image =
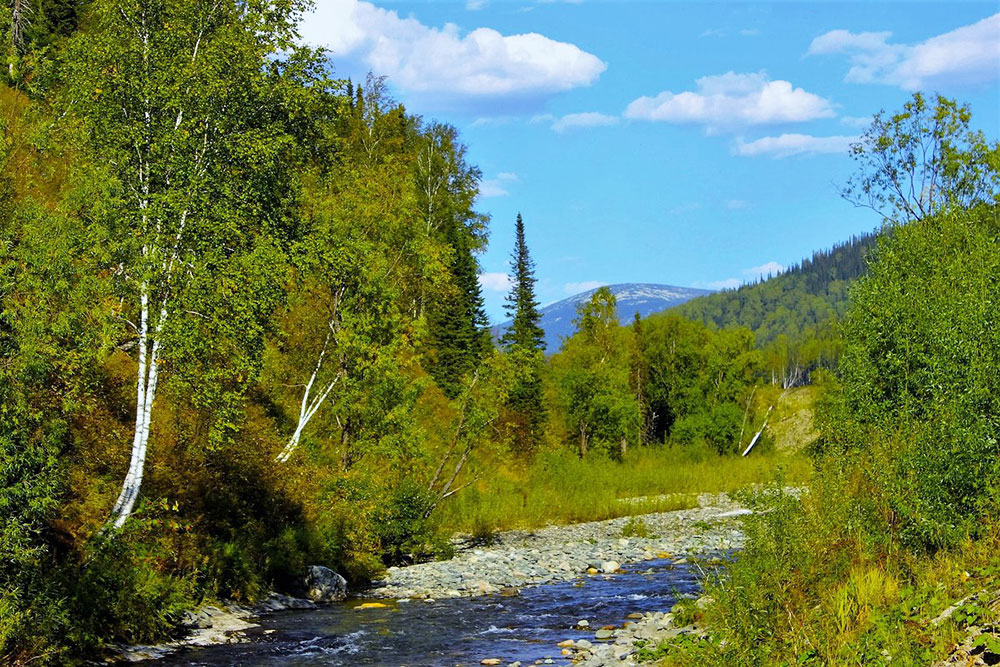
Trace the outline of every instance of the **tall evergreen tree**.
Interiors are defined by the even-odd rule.
[[[512,288],[506,300],[505,309],[512,322],[502,338],[505,349],[514,356],[520,366],[518,380],[509,395],[508,402],[514,428],[514,446],[523,453],[530,453],[540,439],[545,415],[542,392],[541,367],[544,360],[544,332],[540,326],[539,304],[535,296],[534,266],[526,243],[522,218],[519,213],[516,220],[516,237],[513,257]]]
[[[512,288],[506,299],[505,310],[512,323],[502,337],[502,342],[507,349],[518,348],[524,350],[544,350],[544,333],[539,324],[541,317],[538,309],[539,304],[535,297],[534,288],[536,280],[534,276],[534,268],[525,239],[523,220],[519,212],[516,219],[516,232],[515,249],[512,257],[513,261]]]
[[[463,377],[479,364],[491,347],[491,343],[481,290],[478,280],[478,264],[469,245],[469,235],[457,222],[447,225],[444,236],[446,241],[452,248],[453,254],[449,266],[453,290],[444,298],[435,303],[429,317],[429,326],[436,357],[430,368],[431,375],[447,396],[454,398],[458,396],[463,386]]]

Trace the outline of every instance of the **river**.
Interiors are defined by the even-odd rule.
[[[628,614],[669,610],[679,596],[697,594],[702,573],[695,565],[664,559],[627,564],[622,572],[612,575],[585,576],[576,580],[525,588],[515,598],[496,595],[447,599],[432,602],[383,600],[385,608],[357,608],[371,599],[351,599],[343,603],[312,610],[282,612],[261,620],[260,626],[247,632],[250,642],[183,651],[160,661],[158,665],[231,666],[382,665],[434,666],[479,665],[484,658],[498,658],[506,665],[517,660],[526,665],[549,659],[556,665],[570,664],[555,644],[566,639],[595,641],[594,631],[604,625],[622,627]],[[577,628],[578,621],[585,619],[590,623],[587,631]]]

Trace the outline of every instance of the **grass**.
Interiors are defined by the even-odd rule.
[[[485,535],[493,531],[598,520],[696,507],[698,493],[729,492],[772,481],[779,472],[786,484],[799,484],[807,479],[811,466],[806,459],[795,454],[757,453],[746,458],[716,455],[695,448],[651,447],[633,453],[622,463],[596,457],[582,461],[570,452],[559,451],[540,454],[532,465],[513,469],[499,469],[449,500],[441,509],[442,528],[447,531]]]

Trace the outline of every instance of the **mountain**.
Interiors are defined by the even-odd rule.
[[[628,324],[637,312],[643,317],[684,303],[694,298],[711,294],[712,290],[707,290],[658,284],[636,283],[626,283],[608,286],[617,299],[619,321],[623,324]],[[577,316],[577,306],[589,300],[597,289],[592,289],[578,294],[541,308],[541,326],[545,332],[546,351],[551,354],[558,350],[563,337],[570,336],[575,330],[573,323]],[[509,321],[494,327],[494,335],[500,337],[509,325]]]

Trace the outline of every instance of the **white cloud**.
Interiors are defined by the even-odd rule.
[[[819,137],[802,134],[783,134],[779,136],[769,136],[748,142],[738,139],[733,150],[735,154],[743,156],[752,156],[769,155],[775,158],[785,158],[791,156],[803,154],[832,153],[846,153],[851,143],[857,141],[857,136],[837,136]]]
[[[469,11],[477,11],[485,8],[487,4],[487,0],[466,0],[466,9]]]
[[[851,66],[845,78],[849,82],[895,85],[906,90],[914,90],[944,85],[949,86],[977,85],[994,81],[1000,76],[1000,12],[973,24],[961,27],[915,44],[894,44],[889,42],[891,32],[872,32],[852,33],[846,30],[833,30],[815,38],[810,45],[807,55],[847,54]]]
[[[498,174],[494,179],[485,179],[480,182],[479,196],[485,198],[508,196],[509,192],[506,186],[519,180],[515,173],[508,172],[504,172]]]
[[[759,266],[751,267],[743,271],[744,274],[749,276],[776,275],[782,273],[786,270],[786,267],[775,261],[770,261]]]
[[[564,285],[564,291],[569,294],[576,294],[596,289],[603,286],[607,285],[608,283],[600,281],[584,281],[582,282],[569,282]]]
[[[573,44],[554,40],[537,33],[505,35],[485,26],[464,34],[457,25],[449,23],[440,28],[425,25],[414,18],[401,18],[396,11],[383,9],[362,0],[318,0],[314,10],[305,16],[301,26],[302,38],[306,43],[328,47],[335,62],[344,58],[356,60],[376,73],[388,76],[393,84],[413,96],[443,105],[479,104],[500,99],[537,101],[553,94],[593,83],[607,67],[600,59]]]
[[[726,74],[702,77],[696,81],[696,90],[677,93],[665,91],[654,97],[640,97],[629,104],[624,114],[627,118],[671,123],[704,125],[711,131],[751,126],[798,122],[834,116],[832,104],[824,98],[796,87],[784,80],[770,80],[764,72],[740,74],[731,71]]]
[[[572,128],[591,127],[615,125],[620,121],[619,117],[604,114],[597,112],[584,112],[565,115],[553,122],[552,129],[560,133]]]
[[[511,286],[510,276],[506,273],[490,272],[485,272],[478,275],[479,283],[483,290],[494,292],[507,292]]]

